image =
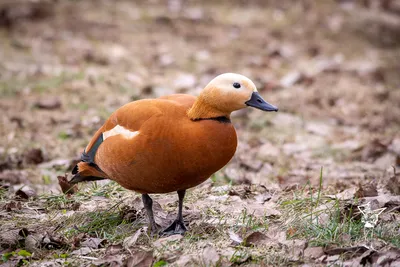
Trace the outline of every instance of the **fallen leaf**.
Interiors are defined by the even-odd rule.
[[[77,192],[78,192],[78,188],[76,184],[74,185],[69,183],[68,178],[67,180],[67,175],[63,175],[65,176],[57,176],[58,182],[63,193],[69,195],[71,195]]]
[[[0,247],[4,248],[13,247],[17,245],[20,239],[19,230],[10,230],[6,231],[0,231]]]
[[[106,241],[105,239],[95,238],[92,237],[88,238],[80,244],[82,245],[80,246],[92,248],[93,249],[97,249],[103,247]]]
[[[339,248],[325,249],[324,253],[328,255],[338,255],[342,254],[346,252],[350,252],[354,254],[361,254],[368,250],[368,248],[364,246],[353,246],[351,247],[343,247]]]
[[[203,262],[205,266],[217,266],[219,261],[220,261],[220,256],[214,247],[210,246],[209,246],[205,248],[202,254]]]
[[[21,202],[17,201],[19,202],[13,201],[9,201],[11,202],[6,203],[2,208],[6,210],[8,212],[12,211],[13,210],[19,210],[23,207],[22,206]]]
[[[125,265],[127,267],[149,267],[152,265],[153,259],[153,252],[151,251],[147,251],[139,250],[137,251],[133,251],[131,252],[131,256],[126,260]]]
[[[82,255],[86,255],[92,252],[92,248],[86,247],[82,247],[82,248],[75,250],[71,252],[71,255],[78,255],[78,256]]]
[[[297,261],[301,259],[304,253],[304,251],[308,244],[306,240],[292,239],[290,240],[288,240],[281,242],[280,243],[286,246],[286,250],[289,257],[292,261]]]
[[[384,195],[377,195],[379,196],[371,197],[366,197],[363,199],[365,203],[370,202],[372,203],[375,202],[377,203],[376,207],[373,208],[376,209],[385,207],[390,208],[394,206],[399,206],[400,204],[400,196]]]
[[[389,176],[391,177],[385,181],[383,181],[384,185],[384,186],[391,194],[396,195],[400,195],[400,173],[396,173],[396,171],[395,169],[393,175]]]
[[[107,255],[101,259],[94,260],[92,263],[97,266],[104,266],[117,267],[124,266],[123,263],[123,256],[121,255]]]
[[[379,251],[369,251],[364,254],[361,258],[359,262],[360,265],[365,266],[369,265],[374,266],[399,266],[398,264],[400,261],[400,249],[398,248],[389,247],[389,248]]]
[[[327,257],[325,258],[324,263],[325,261],[327,262],[331,262],[329,263],[334,262],[335,262],[339,260],[341,256],[342,255],[334,255],[330,256],[326,256],[328,257],[324,256],[321,257]]]
[[[269,192],[265,192],[265,193],[260,194],[255,197],[257,203],[262,204],[263,204],[267,201],[269,201],[272,197],[272,196]]]
[[[360,182],[358,189],[355,193],[355,197],[360,198],[377,196],[378,194],[376,181],[373,180],[369,183],[361,184]]]
[[[274,241],[278,242],[279,243],[284,243],[286,240],[286,232],[284,231],[279,227],[270,227],[267,232],[267,237]]]
[[[354,196],[357,190],[356,188],[349,188],[337,194],[333,195],[325,195],[328,197],[333,199],[344,200],[350,200],[354,199]]]
[[[123,249],[123,245],[122,244],[119,244],[115,245],[109,245],[106,250],[105,254],[110,255],[120,254],[122,249]]]
[[[317,259],[324,255],[324,251],[322,247],[309,247],[304,250],[304,257],[306,258]]]
[[[231,240],[232,240],[235,245],[241,244],[243,242],[243,238],[242,238],[237,234],[232,231],[229,231],[229,236]]]
[[[245,207],[248,211],[248,213],[253,215],[257,217],[279,217],[281,216],[281,212],[279,210],[275,209],[276,205],[276,203],[268,202],[264,202],[266,203],[262,204],[255,202],[251,202],[253,203],[248,203]]]
[[[195,266],[194,263],[194,261],[197,257],[197,255],[181,255],[178,260],[174,262],[174,265],[178,266],[182,266],[186,267]]]
[[[131,247],[135,245],[138,239],[143,232],[143,229],[140,229],[136,231],[135,234],[124,239],[123,244],[123,245],[125,249],[129,249]]]
[[[37,195],[35,190],[32,188],[26,185],[25,185],[19,189],[15,192],[15,195],[19,198],[24,199],[28,199]]]
[[[245,238],[245,244],[248,245],[261,245],[266,243],[269,239],[266,235],[260,232],[253,232]]]
[[[184,237],[182,235],[178,234],[174,235],[172,235],[167,237],[161,238],[160,238],[153,243],[154,246],[158,248],[160,248],[168,245],[168,243],[173,242],[175,242],[180,240]]]
[[[40,241],[42,237],[39,235],[27,235],[24,242],[25,247],[28,251],[33,252],[39,248],[40,246]]]
[[[57,237],[53,236],[48,233],[46,233],[40,242],[40,247],[43,248],[50,249],[48,250],[55,249],[59,249],[66,246],[66,244],[62,237]]]

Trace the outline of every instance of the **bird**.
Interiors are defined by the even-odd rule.
[[[185,94],[176,94],[165,96],[155,99],[141,99],[126,104],[116,110],[98,130],[94,135],[82,153],[80,162],[73,168],[70,183],[75,184],[81,182],[108,179],[113,180],[125,188],[142,194],[142,199],[147,215],[150,231],[161,235],[184,234],[187,230],[183,218],[182,210],[186,190],[200,184],[226,165],[234,156],[237,146],[237,135],[230,118],[231,113],[250,106],[263,111],[278,111],[277,107],[265,101],[258,92],[254,82],[242,75],[233,73],[224,73],[211,80],[201,91],[197,97]],[[152,207],[153,202],[149,194],[177,192],[178,196],[178,215],[171,225],[161,231],[155,221]]]

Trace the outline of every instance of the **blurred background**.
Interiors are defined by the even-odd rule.
[[[236,156],[229,165],[213,177],[213,182],[259,183],[272,188],[288,188],[308,182],[317,183],[323,166],[324,184],[338,191],[363,181],[374,181],[400,164],[400,2],[392,0],[329,0],[188,1],[172,0],[168,1],[74,0],[44,1],[1,0],[0,5],[0,181],[3,188],[14,188],[27,185],[37,192],[59,192],[57,176],[69,172],[93,134],[115,109],[130,101],[175,93],[197,94],[216,75],[226,72],[235,72],[246,75],[255,82],[264,98],[269,102],[279,107],[279,113],[267,114],[257,110],[246,109],[235,113],[232,119],[237,129],[240,142]]]

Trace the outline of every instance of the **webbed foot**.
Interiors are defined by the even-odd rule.
[[[168,236],[176,234],[180,234],[183,235],[187,230],[187,229],[183,221],[181,220],[176,219],[171,225],[162,231],[160,232],[160,236]]]

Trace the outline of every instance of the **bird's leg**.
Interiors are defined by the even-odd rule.
[[[156,233],[158,231],[158,227],[155,221],[152,208],[153,201],[152,200],[148,194],[142,194],[142,200],[148,217],[150,229],[152,233]]]
[[[183,202],[186,190],[179,190],[181,191],[177,191],[179,199],[178,213],[177,218],[171,225],[161,232],[161,235],[183,234],[187,231],[187,229],[184,224],[182,212],[183,208]]]

